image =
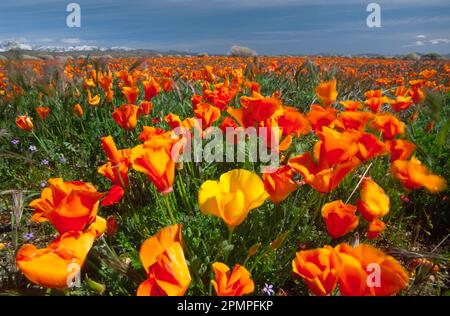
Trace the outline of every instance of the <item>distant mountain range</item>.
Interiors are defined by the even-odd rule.
[[[183,56],[190,55],[197,55],[197,53],[182,51],[171,50],[167,51],[158,51],[150,49],[136,49],[123,46],[109,47],[100,47],[92,45],[53,46],[35,45],[13,40],[0,41],[0,53],[7,53],[13,51],[19,51],[25,54],[35,55],[41,53],[55,53],[66,54],[70,53],[83,54],[95,53],[102,54],[121,55],[119,54],[140,56],[149,55],[156,55],[160,54],[165,55],[179,55]],[[375,58],[380,57],[394,58],[404,56],[402,55],[394,55],[388,56],[380,54],[369,53],[363,54],[356,54],[346,55],[334,54],[326,52],[315,54],[317,56],[334,56],[357,57]],[[440,55],[450,60],[450,54]],[[415,53],[419,56],[426,55],[421,53]]]

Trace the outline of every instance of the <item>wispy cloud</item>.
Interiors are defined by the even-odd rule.
[[[78,44],[82,42],[81,39],[77,38],[64,38],[60,40],[62,43],[67,44]]]

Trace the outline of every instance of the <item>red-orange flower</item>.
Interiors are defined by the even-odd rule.
[[[361,161],[366,161],[371,159],[377,156],[386,154],[386,145],[381,141],[374,135],[369,133],[365,133],[363,132],[359,138],[357,142],[358,151],[357,156]]]
[[[366,178],[362,181],[361,190],[361,194],[360,198],[357,202],[358,210],[363,216],[369,222],[375,219],[380,218],[384,216],[389,212],[390,202],[389,196],[387,195],[381,187],[370,178]]]
[[[75,104],[73,108],[73,110],[76,116],[77,115],[78,117],[82,117],[83,115],[83,110],[80,104]]]
[[[394,140],[392,140],[387,142],[387,147],[390,153],[390,161],[392,162],[398,160],[407,160],[412,154],[415,151],[416,147],[414,144],[406,140],[398,139]]]
[[[125,104],[120,107],[116,107],[112,115],[113,118],[119,126],[125,130],[132,130],[136,127],[139,115],[140,114],[138,106],[131,104]]]
[[[221,112],[219,108],[211,105],[207,103],[202,103],[197,105],[195,110],[194,111],[195,116],[200,119],[201,119],[202,123],[202,128],[205,129],[211,126],[213,122],[217,121],[220,117],[221,116]]]
[[[49,220],[52,224],[61,234],[68,231],[81,231],[95,220],[99,204],[99,201],[104,194],[97,191],[91,183],[79,182],[65,182],[60,178],[48,179],[50,186],[44,189],[41,193],[41,197],[32,201],[29,206],[35,209],[32,219],[38,222]]]
[[[341,101],[340,103],[345,109],[345,111],[354,111],[362,108],[362,106],[361,102],[348,100],[349,101]]]
[[[395,112],[399,112],[408,109],[413,103],[413,99],[412,101],[411,97],[405,96],[398,96],[393,100],[391,101],[391,105],[393,109]]]
[[[132,149],[131,160],[133,168],[137,171],[146,174],[149,179],[156,187],[158,191],[164,194],[171,192],[174,180],[175,168],[175,163],[171,156],[172,142],[164,139],[156,139],[145,142],[143,145],[138,145]]]
[[[325,204],[322,208],[322,216],[326,222],[328,233],[331,237],[335,239],[339,237],[343,236],[354,229],[358,226],[359,220],[357,216],[355,215],[356,211],[356,206],[348,204],[344,204],[342,200],[338,200]]]
[[[32,131],[33,127],[32,118],[27,115],[19,115],[16,119],[16,121],[15,122],[18,127],[26,131]]]
[[[250,273],[245,267],[238,264],[235,265],[232,271],[230,271],[230,268],[226,265],[220,262],[216,262],[212,264],[215,275],[215,280],[211,280],[211,283],[213,286],[217,295],[220,296],[240,296],[254,292],[254,283],[251,277]]]
[[[140,113],[142,113],[144,115],[149,115],[153,108],[153,104],[149,101],[144,101],[140,103]]]
[[[316,104],[312,104],[310,112],[306,116],[312,127],[314,131],[319,131],[321,130],[323,126],[330,126],[331,123],[335,121],[336,117],[337,110],[333,108],[324,108],[321,106]]]
[[[347,161],[333,166],[319,166],[314,160],[310,152],[294,157],[289,160],[289,166],[302,175],[305,182],[313,187],[317,192],[326,193],[330,192],[336,188],[348,173],[361,163],[358,158],[354,157]]]
[[[365,101],[365,105],[370,108],[371,112],[376,114],[377,113],[379,112],[383,104],[390,102],[388,101],[390,100],[386,97],[372,97]]]
[[[346,111],[339,113],[337,120],[335,122],[335,127],[341,130],[352,129],[360,131],[364,130],[368,122],[373,118],[373,113],[367,112],[352,110],[354,111]]]
[[[100,95],[96,95],[93,97],[92,98],[91,93],[92,92],[88,91],[88,103],[92,106],[97,106],[99,104],[101,99],[100,100]]]
[[[446,188],[446,183],[445,179],[437,175],[432,174],[427,167],[423,165],[420,161],[413,156],[410,160],[398,160],[394,161],[391,165],[391,172],[394,177],[400,180],[405,187],[409,189],[417,189],[423,187],[430,193],[436,193],[440,192]]]
[[[161,87],[157,81],[152,78],[151,79],[147,81],[143,81],[144,93],[144,99],[147,101],[149,101],[154,97],[160,93],[161,89]]]
[[[39,249],[31,244],[27,244],[21,247],[17,253],[16,258],[17,265],[23,274],[32,282],[38,285],[48,288],[64,289],[68,288],[73,279],[72,275],[79,273],[79,269],[82,267],[88,253],[95,239],[100,232],[90,228],[87,232],[75,231],[66,232],[52,242],[45,248]]]
[[[128,186],[128,174],[130,163],[129,158],[132,152],[128,149],[118,150],[112,137],[108,136],[101,139],[102,147],[105,153],[108,158],[108,162],[100,167],[98,170],[98,172],[109,179],[115,185],[124,186]]]
[[[181,232],[181,224],[166,227],[161,230],[154,236],[146,240],[142,245],[140,251],[140,255],[141,261],[147,273],[147,280],[141,283],[137,291],[137,296],[183,296],[189,286],[191,279],[182,247]]]
[[[392,114],[385,113],[383,114],[379,114],[375,116],[371,123],[371,127],[378,131],[382,133],[383,139],[388,140],[394,139],[398,135],[404,136],[405,132],[405,124],[400,120]]]
[[[320,83],[318,87],[316,88],[316,92],[317,96],[326,107],[328,107],[333,103],[335,102],[338,95],[338,93],[336,90],[336,81],[334,78],[333,80]]]
[[[287,198],[290,193],[296,190],[298,186],[292,179],[294,175],[294,171],[288,166],[282,166],[272,173],[264,173],[262,176],[266,192],[269,194],[269,198],[273,203],[278,204]]]
[[[294,275],[301,277],[305,282],[312,293],[319,296],[324,296],[330,294],[335,288],[338,280],[338,276],[340,268],[340,258],[337,252],[331,246],[326,246],[323,248],[315,249],[311,250],[301,251],[296,254],[296,258],[292,262],[292,267]]]
[[[122,88],[122,92],[125,96],[128,104],[136,104],[136,101],[139,94],[139,88],[136,86],[132,86],[130,87],[124,87]]]
[[[379,237],[384,230],[385,228],[385,223],[378,219],[375,219],[369,223],[367,234],[368,239],[371,240],[376,238]]]
[[[240,102],[242,106],[241,108],[237,109],[232,108],[228,109],[228,112],[241,126],[246,128],[265,121],[271,118],[276,118],[280,117],[283,113],[283,107],[280,100],[275,97],[265,97],[257,92],[253,92],[252,97],[245,96],[241,97]]]
[[[278,118],[278,124],[282,129],[283,135],[291,135],[295,134],[298,138],[301,135],[306,135],[310,133],[311,129],[311,125],[310,123],[303,114],[299,112],[296,108],[292,107],[284,106],[283,108],[284,110],[283,115]]]
[[[51,110],[49,107],[41,106],[37,107],[36,106],[36,111],[39,117],[43,120],[47,119],[46,118],[49,114]]]
[[[354,248],[345,243],[337,246],[336,250],[339,254],[342,263],[342,267],[339,276],[339,288],[341,295],[348,296],[391,296],[407,286],[409,281],[408,274],[398,262],[392,257],[385,254],[381,251],[369,245],[362,244]]]

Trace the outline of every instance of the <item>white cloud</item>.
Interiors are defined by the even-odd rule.
[[[81,42],[82,41],[78,38],[64,38],[60,40],[62,43],[69,44],[76,44]]]
[[[442,38],[438,38],[436,39],[432,39],[431,38],[430,43],[434,45],[438,44],[445,43],[445,44],[450,43],[450,39]]]
[[[419,35],[417,35],[416,38],[424,39],[427,37],[425,35],[421,34]]]

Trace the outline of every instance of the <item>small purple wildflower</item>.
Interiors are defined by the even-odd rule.
[[[268,295],[269,296],[271,296],[275,294],[275,291],[273,289],[273,285],[265,283],[264,288],[263,287],[262,292]]]
[[[23,236],[23,237],[26,242],[28,242],[33,239],[34,239],[34,234],[30,232],[26,233]]]
[[[37,147],[34,145],[30,145],[29,147],[29,151],[32,152],[36,152],[37,151]]]
[[[49,163],[50,162],[46,159],[44,159],[41,161],[41,165],[48,165]]]
[[[62,155],[60,157],[60,159],[59,159],[62,164],[66,164],[67,163],[67,159]]]
[[[21,141],[17,139],[13,139],[11,142],[12,145],[17,146],[20,142]]]
[[[40,186],[41,188],[45,188],[47,186],[47,182],[45,181],[41,181]]]

